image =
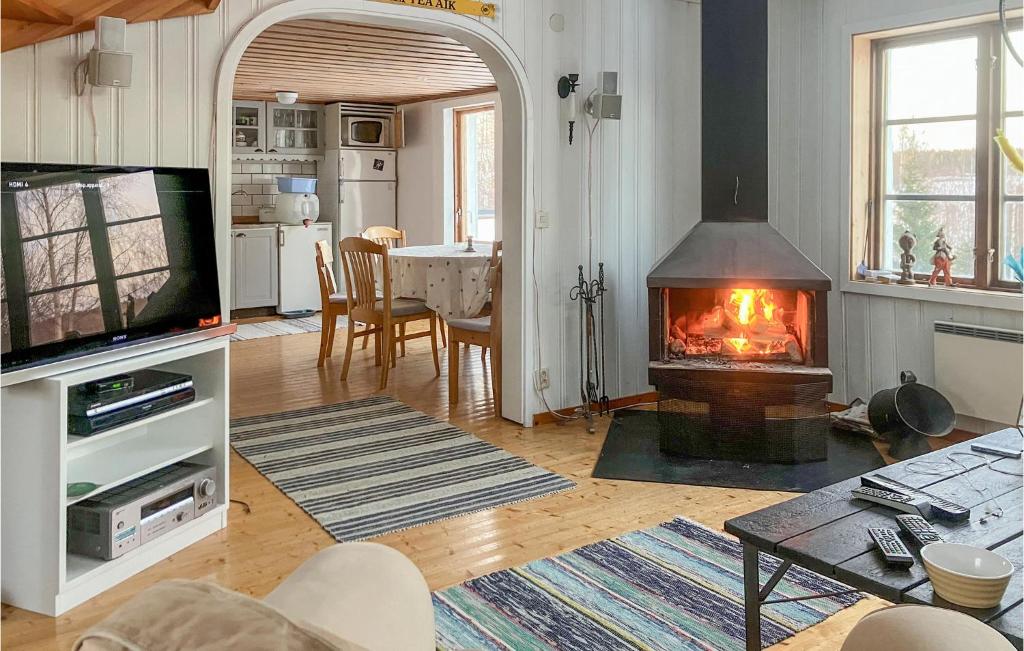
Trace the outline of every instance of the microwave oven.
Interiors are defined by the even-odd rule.
[[[341,118],[340,145],[344,147],[391,147],[392,118],[388,117],[346,116]]]

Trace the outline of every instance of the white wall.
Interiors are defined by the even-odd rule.
[[[772,223],[833,278],[835,291],[845,271],[844,228],[848,228],[850,211],[847,194],[849,149],[844,144],[849,127],[844,117],[844,104],[848,102],[850,77],[848,58],[851,31],[872,30],[994,11],[997,3],[942,0],[781,0],[772,3],[770,15],[771,29],[770,64],[772,69],[770,189]],[[1017,329],[1023,327],[1019,299],[1017,311],[921,300],[915,295],[905,298],[833,291],[830,302],[830,364],[835,376],[835,400],[868,399],[875,391],[896,385],[900,369],[912,369],[923,383],[934,384],[933,324],[937,319]]]
[[[400,229],[406,230],[410,245],[429,244],[452,241],[454,232],[452,193],[449,189],[453,187],[452,160],[446,156],[447,145],[453,138],[450,121],[446,119],[446,113],[452,109],[491,103],[496,105],[495,179],[501,179],[501,141],[500,101],[497,93],[487,93],[457,98],[419,102],[400,106],[405,113],[406,146],[399,151],[398,162],[397,222]],[[496,189],[495,206],[501,207],[500,186]]]
[[[578,315],[567,297],[587,252],[584,205],[586,139],[581,128],[574,146],[567,146],[555,86],[559,75],[581,72],[584,94],[594,87],[599,70],[618,70],[623,101],[623,120],[602,124],[594,140],[594,258],[606,262],[610,291],[607,309],[608,395],[613,397],[646,391],[646,295],[643,282],[652,262],[674,244],[697,219],[699,204],[699,6],[683,0],[500,0],[497,20],[480,19],[510,45],[524,64],[534,95],[535,205],[550,212],[553,226],[541,233],[535,246],[539,305],[539,352],[553,379],[548,401],[554,407],[578,404]],[[206,166],[209,160],[215,71],[222,51],[239,26],[260,11],[278,3],[271,0],[224,0],[214,14],[128,26],[127,49],[135,55],[132,88],[94,92],[100,139],[100,162],[151,165]],[[72,93],[71,70],[93,44],[91,32],[3,53],[0,57],[2,126],[1,157],[8,161],[92,162],[92,140],[87,102]],[[547,22],[552,13],[565,14],[565,31],[556,34]]]

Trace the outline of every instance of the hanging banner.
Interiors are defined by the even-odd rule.
[[[494,19],[496,8],[494,3],[486,2],[481,2],[477,0],[375,0],[382,2],[434,9],[454,13],[485,17]]]

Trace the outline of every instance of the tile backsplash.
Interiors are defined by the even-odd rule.
[[[278,193],[277,178],[281,176],[307,178],[317,178],[317,165],[316,161],[287,162],[234,161],[232,165],[231,207],[233,223],[252,223],[257,221],[260,208],[274,205]]]

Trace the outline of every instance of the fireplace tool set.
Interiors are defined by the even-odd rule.
[[[607,291],[604,278],[603,263],[598,263],[598,278],[587,281],[584,275],[582,264],[578,266],[578,282],[570,291],[570,299],[579,303],[580,313],[580,392],[582,404],[581,411],[583,416],[587,421],[588,432],[594,433],[593,404],[597,405],[599,415],[610,413],[610,405],[606,390],[604,327],[604,296]],[[595,318],[595,305],[598,310]]]

